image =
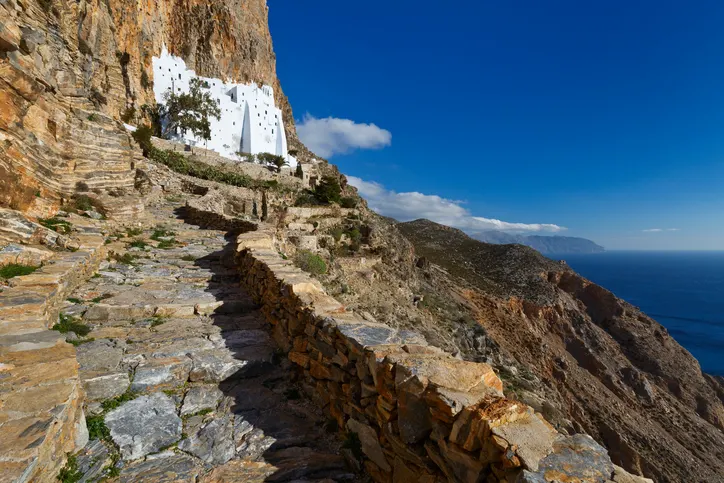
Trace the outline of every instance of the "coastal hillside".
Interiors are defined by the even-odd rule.
[[[532,249],[516,245],[491,245],[474,240],[460,231],[425,220],[396,225],[413,246],[417,255],[442,268],[455,286],[453,290],[471,303],[477,320],[500,348],[539,377],[542,384],[551,390],[550,400],[559,402],[561,409],[579,430],[583,430],[607,446],[617,464],[661,481],[722,481],[724,449],[724,384],[721,378],[703,374],[696,359],[678,344],[660,324],[604,289],[581,277],[564,265],[547,259]],[[529,400],[529,387],[521,385],[511,388],[524,400]]]
[[[475,239],[486,243],[499,244],[520,244],[528,246],[544,254],[573,254],[600,253],[606,251],[603,247],[590,240],[584,238],[560,236],[520,235],[511,234],[494,230],[477,233],[474,235]]]

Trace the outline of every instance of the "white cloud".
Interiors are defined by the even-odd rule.
[[[347,176],[349,184],[357,188],[359,192],[368,202],[369,207],[380,214],[394,218],[401,221],[407,221],[424,218],[473,233],[489,230],[498,230],[512,232],[560,232],[567,228],[552,224],[536,224],[514,223],[472,215],[468,210],[462,207],[460,201],[449,200],[436,195],[428,195],[417,192],[398,193],[387,189],[378,183],[366,181],[352,176]]]
[[[654,228],[650,229],[645,229],[641,232],[650,233],[671,232],[675,232],[680,230],[677,228],[669,228],[665,229],[659,228]]]
[[[297,122],[297,132],[300,139],[311,151],[324,158],[328,158],[336,154],[343,154],[356,149],[379,149],[390,145],[392,137],[390,131],[381,128],[373,124],[367,124],[357,123],[351,120],[330,117],[322,119],[317,118],[307,113],[301,122]]]

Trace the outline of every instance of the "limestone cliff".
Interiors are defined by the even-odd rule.
[[[292,142],[296,141],[292,112],[276,77],[275,59],[268,27],[268,8],[265,0],[203,1],[142,1],[1,0],[0,8],[0,206],[9,207],[37,216],[52,214],[75,190],[80,182],[101,197],[110,191],[117,198],[133,187],[138,154],[134,144],[120,123],[120,119],[137,119],[144,104],[153,104],[151,59],[166,45],[172,54],[182,56],[200,75],[271,84],[284,115],[286,131]],[[105,203],[128,211],[128,202],[110,199]]]

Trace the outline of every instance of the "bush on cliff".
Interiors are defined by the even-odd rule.
[[[267,181],[255,180],[244,174],[216,166],[212,166],[186,156],[178,152],[158,149],[153,144],[151,138],[153,133],[151,128],[147,126],[141,126],[132,135],[143,151],[146,157],[164,165],[176,173],[235,186],[256,189],[276,188],[279,184],[275,180]]]
[[[301,250],[296,254],[295,261],[296,265],[303,270],[309,273],[317,275],[321,275],[327,273],[327,263],[318,255],[306,250]]]
[[[341,203],[341,188],[337,179],[331,176],[324,176],[315,189],[314,195],[322,204]]]

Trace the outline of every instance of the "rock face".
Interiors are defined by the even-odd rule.
[[[107,2],[69,2],[65,0],[22,1],[8,0],[0,3],[0,207],[9,207],[37,216],[51,214],[82,185],[107,195],[108,212],[132,217],[140,208],[132,198],[122,199],[134,188],[135,170],[142,160],[134,143],[119,120],[122,115],[128,122],[137,119],[143,104],[154,105],[152,59],[165,44],[171,53],[181,57],[201,75],[211,77],[231,77],[242,82],[253,81],[273,86],[278,105],[282,108],[287,136],[296,143],[292,111],[276,77],[275,58],[268,26],[268,11],[265,0],[204,1],[176,2],[169,0],[140,4],[127,0],[114,0]]]

